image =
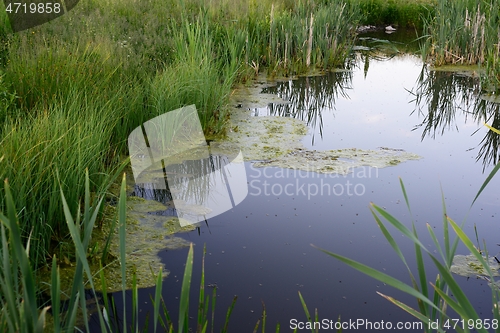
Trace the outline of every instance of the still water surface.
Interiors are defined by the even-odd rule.
[[[497,254],[500,241],[498,178],[494,179],[469,211],[470,204],[489,171],[496,156],[495,140],[483,125],[484,121],[498,118],[498,105],[477,99],[477,78],[458,73],[428,71],[417,57],[406,54],[368,59],[358,53],[352,71],[342,72],[281,82],[266,90],[292,102],[287,105],[273,105],[248,111],[258,116],[266,115],[295,117],[308,122],[309,130],[302,143],[310,149],[323,150],[347,148],[376,149],[383,146],[419,154],[422,159],[383,169],[359,168],[349,175],[336,177],[303,172],[285,172],[279,168],[254,168],[251,163],[246,163],[249,194],[242,203],[225,213],[210,219],[199,230],[179,235],[195,244],[195,256],[191,315],[195,317],[203,246],[207,247],[205,266],[206,284],[217,285],[217,298],[215,331],[219,332],[234,295],[239,295],[228,326],[231,332],[251,332],[260,318],[265,303],[267,330],[274,331],[275,324],[280,323],[282,332],[290,332],[290,320],[307,321],[298,296],[300,290],[311,312],[317,307],[319,319],[354,321],[360,319],[375,322],[417,321],[375,293],[386,293],[416,308],[415,300],[352,269],[314,248],[311,244],[362,262],[409,283],[408,274],[378,228],[369,210],[369,203],[374,202],[410,225],[411,217],[405,205],[398,178],[404,180],[417,230],[425,243],[433,250],[426,228],[427,222],[442,239],[441,190],[444,195],[449,215],[459,223],[469,213],[465,226],[466,233],[475,239],[473,227],[476,223],[480,239],[485,239],[491,254]],[[173,318],[177,318],[178,299],[187,250],[161,251],[160,256],[171,273],[164,283],[163,296]],[[482,281],[457,277],[484,319],[491,318],[491,297],[489,287]],[[394,235],[406,255],[411,267],[415,267],[412,245],[396,231]],[[143,313],[151,311],[149,294],[155,294],[151,288],[142,291]],[[316,184],[318,189],[336,186],[336,193],[316,193],[306,190],[309,184]],[[436,272],[429,264],[429,281],[434,279]],[[290,195],[280,192],[288,183]],[[457,253],[468,254],[464,247],[459,247]]]

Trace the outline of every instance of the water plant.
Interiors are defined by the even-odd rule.
[[[90,269],[90,247],[93,230],[98,218],[98,213],[105,197],[103,193],[93,198],[90,191],[90,180],[88,170],[85,176],[85,194],[82,206],[75,210],[76,214],[72,215],[61,185],[59,191],[61,197],[64,214],[74,247],[76,260],[74,273],[69,290],[63,290],[57,256],[53,256],[51,264],[51,278],[46,287],[37,284],[37,273],[29,257],[29,249],[32,239],[30,234],[26,248],[23,244],[21,229],[14,198],[8,180],[4,182],[6,213],[0,212],[0,235],[2,243],[0,251],[0,332],[61,332],[80,331],[91,332],[98,328],[102,332],[140,332],[149,330],[148,313],[145,327],[139,327],[139,310],[138,287],[135,276],[127,276],[126,235],[126,182],[124,174],[121,183],[116,220],[120,249],[118,260],[121,268],[121,293],[123,308],[116,307],[114,300],[117,294],[111,296],[107,291],[107,283],[102,268],[96,272]],[[161,270],[157,273],[154,295],[150,295],[153,304],[152,323],[152,331],[156,332],[160,329],[166,332],[214,332],[214,327],[217,287],[213,288],[211,295],[205,293],[205,261],[206,247],[203,251],[196,320],[194,324],[189,315],[194,251],[191,243],[187,256],[183,277],[179,302],[179,316],[176,322],[169,314],[162,295],[163,274]],[[221,333],[228,332],[231,314],[237,299],[236,295],[226,313]],[[266,326],[266,311],[263,303],[263,312],[255,327],[255,332],[261,326],[264,333]],[[299,297],[308,321],[313,322],[306,304],[299,291]],[[132,279],[131,300],[127,295],[127,279]],[[88,320],[91,315],[98,320],[97,326],[90,326]],[[98,309],[90,309],[88,304],[94,304]],[[276,333],[281,329],[279,323],[276,327]],[[126,317],[131,307],[131,318]],[[316,322],[318,317],[316,309]]]
[[[493,319],[486,321],[480,317],[452,274],[451,268],[459,240],[463,243],[476,259],[485,279],[493,283],[494,279],[493,269],[489,263],[489,255],[486,250],[480,251],[462,229],[463,224],[460,226],[447,215],[445,204],[443,195],[442,197],[443,213],[442,217],[444,240],[443,246],[438,240],[431,226],[427,223],[427,229],[440,258],[435,255],[430,249],[423,244],[417,233],[413,217],[410,228],[396,218],[381,207],[371,203],[370,209],[375,220],[389,244],[407,268],[411,281],[411,285],[361,263],[324,249],[320,250],[365,274],[415,297],[418,307],[416,309],[390,296],[377,292],[377,293],[413,316],[422,321],[425,332],[443,332],[452,329],[458,332],[469,332],[475,330],[479,332],[488,332],[490,328],[498,332],[500,319],[498,304],[500,297],[500,290],[492,283],[492,305]],[[414,244],[417,267],[417,274],[413,273],[401,249],[387,226],[391,226],[404,235]],[[429,288],[424,259],[426,253],[439,272]],[[495,166],[481,186],[471,205],[472,206],[486,186],[500,168],[500,163]],[[403,183],[400,178],[400,184],[406,204],[411,215],[409,200]],[[460,315],[460,319],[454,319],[448,314],[450,308]],[[450,240],[450,226],[456,235],[455,239]],[[462,324],[457,326],[457,320]]]
[[[498,91],[498,47],[500,35],[498,29],[498,17],[500,8],[498,2],[485,0],[479,1],[460,0],[451,2],[439,0],[434,8],[434,15],[424,20],[424,34],[427,38],[422,47],[424,59],[437,66],[445,64],[477,64],[485,66],[487,70],[482,82],[483,88],[488,91]]]

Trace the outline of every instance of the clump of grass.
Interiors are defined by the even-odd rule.
[[[54,104],[39,116],[9,119],[3,124],[0,137],[0,144],[2,148],[2,159],[0,159],[0,179],[9,179],[11,189],[16,195],[17,205],[21,208],[20,215],[22,235],[26,237],[30,232],[37,244],[32,250],[32,260],[42,262],[52,241],[57,242],[59,237],[67,234],[67,229],[64,224],[64,216],[61,210],[61,198],[58,193],[57,171],[64,189],[68,194],[69,209],[75,211],[84,188],[84,175],[79,170],[89,169],[94,193],[108,182],[113,168],[105,167],[110,164],[108,152],[116,119],[110,115],[115,111],[111,102],[100,103],[88,98],[81,92],[73,91],[64,103]],[[6,202],[0,197],[0,207],[5,207]]]
[[[260,66],[268,68],[268,72],[273,75],[287,74],[298,74],[310,71],[315,68],[326,69],[337,67],[343,65],[353,45],[355,36],[354,30],[359,20],[359,11],[356,5],[341,1],[335,1],[327,3],[309,1],[311,2],[298,2],[291,11],[280,11],[272,6],[268,15],[269,23],[260,21],[252,6],[249,14],[248,23],[248,45],[246,49],[246,63],[256,69]]]
[[[425,32],[429,34],[429,43],[426,48],[427,54],[427,59],[437,66],[445,64],[484,64],[488,51],[493,50],[493,46],[498,44],[498,12],[500,8],[498,2],[461,0],[451,2],[439,0],[435,8],[435,14],[433,18],[425,21]]]
[[[486,74],[482,82],[483,89],[489,92],[498,93],[500,90],[500,31],[499,32],[498,41],[497,45],[488,51],[485,68]]]
[[[9,117],[14,116],[15,112],[14,113],[15,107],[15,102],[17,98],[16,94],[11,92],[7,86],[4,78],[4,74],[0,70],[0,125]]]

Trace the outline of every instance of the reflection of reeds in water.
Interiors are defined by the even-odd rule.
[[[480,144],[481,146],[477,155],[476,160],[483,159],[483,166],[484,168],[490,164],[496,164],[499,160],[499,152],[500,136],[492,131],[487,131],[485,136],[482,140]],[[478,99],[477,104],[478,104],[477,109],[481,110],[483,114],[484,121],[488,123],[495,128],[500,128],[500,104],[487,101],[482,99]]]
[[[471,109],[474,102],[478,95],[478,80],[472,77],[456,75],[450,72],[430,71],[425,67],[422,68],[416,88],[411,92],[416,98],[412,101],[416,104],[414,112],[424,116],[423,121],[413,129],[424,127],[422,134],[422,140],[427,136],[435,137],[437,133],[442,135],[448,129],[452,127],[458,128],[455,119],[456,111],[459,110],[466,112]]]
[[[410,93],[414,95],[415,110],[411,113],[417,112],[424,117],[421,123],[415,126],[414,130],[423,126],[422,140],[428,136],[435,138],[436,134],[442,135],[448,130],[454,128],[458,130],[458,126],[456,118],[457,112],[464,114],[467,120],[470,116],[479,126],[486,122],[497,128],[500,124],[500,104],[481,99],[481,92],[479,84],[479,78],[450,72],[438,71],[430,71],[424,66],[419,77],[417,85]],[[499,138],[495,133],[488,131],[480,143],[480,148],[476,158],[479,162],[482,158],[484,167],[497,162],[499,157]]]
[[[214,194],[211,190],[215,190],[220,182],[224,182],[223,175],[215,173],[215,177],[203,177],[221,169],[230,162],[228,156],[208,155],[210,157],[196,160],[186,160],[181,163],[169,165],[161,168],[155,168],[145,171],[149,176],[151,182],[147,183],[138,184],[135,189],[134,194],[145,199],[154,200],[162,203],[169,204],[173,199],[182,200],[189,204],[204,205],[210,200],[210,196]],[[176,207],[178,212],[183,207]],[[168,212],[173,208],[167,208]]]
[[[263,92],[276,94],[290,103],[286,104],[270,104],[268,108],[271,115],[295,118],[306,122],[308,126],[314,128],[319,127],[320,135],[322,135],[322,110],[327,109],[333,109],[336,101],[339,97],[348,98],[346,90],[351,89],[352,75],[352,71],[341,71],[337,72],[331,72],[324,76],[306,77],[288,81],[280,84],[274,87],[266,88]]]
[[[437,2],[435,10],[435,15],[433,19],[425,23],[425,29],[430,33],[430,44],[427,49],[427,54],[436,65],[449,64],[479,64],[485,62],[485,55],[496,41],[498,28],[497,16],[493,13],[498,13],[498,6],[495,1],[489,4],[485,2],[474,2],[466,0],[446,1],[442,0]]]
[[[198,160],[191,160],[185,161],[181,164],[174,165],[166,167],[168,180],[170,187],[174,187],[181,192],[175,193],[175,196],[187,202],[195,202],[201,206],[207,202],[212,189],[216,188],[216,183],[224,181],[222,173],[217,178],[206,177],[202,177],[221,169],[229,163],[228,157],[222,156],[211,155],[207,158]]]

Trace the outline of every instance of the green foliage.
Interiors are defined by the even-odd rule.
[[[343,256],[321,249],[325,253],[341,261],[363,273],[406,293],[412,296],[417,300],[418,310],[389,296],[379,293],[383,297],[423,322],[425,332],[444,332],[448,329],[442,324],[450,320],[447,310],[451,308],[465,321],[472,320],[482,322],[480,317],[455,279],[450,270],[458,243],[460,240],[480,263],[481,270],[486,273],[484,277],[490,282],[494,282],[494,276],[488,260],[488,253],[480,252],[458,224],[447,215],[443,196],[442,195],[444,247],[439,242],[431,226],[427,225],[428,232],[441,258],[440,259],[419,240],[413,220],[410,228],[380,207],[372,203],[370,209],[385,238],[407,268],[411,281],[411,286],[405,283],[377,270]],[[414,244],[417,264],[418,281],[408,265],[405,257],[386,225],[391,225],[395,228]],[[440,273],[435,278],[434,283],[430,283],[434,291],[433,295],[428,291],[426,270],[422,254],[427,254]],[[491,287],[493,318],[500,321],[500,316],[498,305],[500,298],[500,289],[493,283]],[[500,163],[498,163],[481,186],[471,205],[472,206],[489,182],[500,168]],[[408,209],[411,213],[409,202],[403,182],[400,180],[402,190]],[[450,242],[449,227],[451,227],[457,236],[451,244]],[[428,323],[438,321],[442,325],[437,328],[430,327]],[[476,328],[478,332],[488,332],[488,328],[484,326]],[[471,332],[467,326],[464,330],[456,326],[457,331]]]
[[[479,1],[465,0],[452,1],[438,0],[434,10],[433,18],[424,19],[424,36],[426,40],[422,45],[422,52],[424,59],[437,66],[448,64],[478,64],[485,67],[485,74],[481,76],[482,89],[497,94],[500,89],[500,69],[499,60],[500,54],[498,46],[500,42],[500,33],[498,28],[500,11],[500,5],[497,1],[483,0]]]
[[[363,18],[362,23],[372,25],[386,25],[393,24],[397,25],[401,28],[416,28],[419,32],[423,27],[423,19],[429,17],[432,13],[432,9],[435,1],[430,0],[420,0],[416,1],[406,0],[351,0],[358,2]]]
[[[23,246],[17,211],[8,181],[4,185],[6,207],[6,216],[0,211],[0,230],[1,234],[0,265],[0,332],[58,332],[82,331],[89,332],[87,303],[94,300],[99,306],[97,313],[101,332],[137,332],[144,331],[138,327],[139,312],[138,289],[133,276],[132,299],[125,296],[126,264],[127,259],[125,254],[126,238],[126,180],[123,174],[119,196],[117,216],[120,256],[119,260],[121,267],[123,307],[121,317],[106,291],[106,281],[102,270],[97,273],[91,271],[87,255],[92,234],[104,196],[103,192],[95,198],[91,198],[89,173],[85,172],[84,199],[82,205],[75,209],[76,213],[73,217],[61,185],[59,188],[64,216],[75,249],[76,267],[66,305],[62,306],[61,280],[56,255],[52,260],[50,288],[50,299],[44,304],[38,304],[39,300],[37,293],[41,292],[36,284],[36,273],[29,259],[29,240],[27,248]],[[155,295],[151,299],[153,303],[153,326],[155,333],[160,325],[164,332],[187,332],[192,330],[198,333],[207,332],[209,321],[209,307],[211,303],[211,332],[213,332],[217,288],[213,288],[212,302],[209,295],[205,296],[205,263],[206,247],[203,251],[197,320],[196,327],[190,328],[189,303],[194,251],[191,243],[187,257],[179,304],[178,326],[176,331],[162,297],[162,286],[163,280],[161,269],[156,278]],[[237,297],[235,296],[226,313],[224,325],[221,332],[228,332],[230,319]],[[299,291],[299,297],[307,317],[311,320],[305,301]],[[132,325],[127,319],[127,305],[132,307]],[[262,332],[265,332],[265,324],[266,311],[264,306],[262,317]],[[102,293],[97,297],[96,287],[99,283]],[[52,320],[47,320],[49,308]],[[259,319],[255,329],[261,324]],[[275,332],[279,332],[278,324]],[[317,310],[315,319],[318,320]],[[114,321],[110,315],[114,314]]]
[[[438,0],[433,18],[425,21],[425,33],[429,35],[427,55],[428,59],[435,65],[452,64],[484,64],[489,50],[495,50],[494,45],[498,45],[498,15],[500,8],[498,2],[484,0],[480,1],[460,0],[451,2],[443,0]]]
[[[0,30],[0,64],[5,66],[0,84],[0,143],[3,149],[0,155],[0,179],[8,178],[22,212],[19,217],[24,243],[31,229],[37,241],[32,251],[31,260],[42,262],[60,249],[68,230],[60,206],[55,170],[59,170],[63,190],[72,189],[67,195],[68,206],[73,212],[84,193],[84,170],[89,169],[91,192],[97,192],[106,182],[106,177],[119,167],[120,157],[128,153],[126,142],[129,133],[144,122],[162,113],[187,105],[196,104],[206,137],[224,136],[227,117],[227,102],[234,82],[251,78],[266,66],[272,75],[303,73],[343,65],[355,38],[353,32],[359,16],[357,7],[339,0],[296,2],[287,0],[252,2],[218,0],[208,3],[199,0],[139,1],[132,0],[116,1],[83,1],[72,10],[56,20],[13,35]],[[0,209],[6,206],[0,198]]]
[[[7,210],[6,215],[0,214],[1,245],[0,252],[0,289],[2,293],[0,299],[0,331],[5,332],[42,332],[46,323],[47,311],[51,309],[53,326],[49,331],[58,332],[74,331],[79,317],[87,318],[87,301],[83,295],[88,293],[84,288],[90,288],[97,304],[99,304],[95,291],[96,283],[103,283],[102,290],[106,291],[105,280],[94,276],[90,268],[87,255],[93,228],[97,220],[99,210],[104,198],[103,194],[91,200],[89,173],[85,177],[85,195],[83,206],[78,208],[75,219],[72,215],[61,186],[60,193],[65,218],[75,250],[76,266],[69,298],[66,302],[68,308],[63,313],[61,307],[61,289],[59,271],[55,255],[52,261],[52,274],[50,290],[50,304],[44,304],[39,308],[38,303],[36,277],[28,256],[29,248],[23,246],[17,211],[9,184],[6,180],[4,190]],[[187,331],[189,306],[189,290],[193,261],[193,248],[191,244],[188,256],[182,288],[180,305],[179,332]],[[125,175],[122,180],[118,208],[118,216],[120,247],[120,257],[122,280],[125,281],[125,258],[126,190]],[[162,276],[161,271],[157,278],[154,302],[154,323],[155,331],[158,323],[170,322],[161,295]],[[139,308],[137,294],[137,285],[134,284],[132,302],[133,312],[132,327],[128,327],[125,306],[122,319],[123,327],[119,328],[120,332],[138,332],[137,320]],[[104,311],[96,311],[103,333],[115,326],[106,314],[115,311],[104,292]],[[202,312],[199,321],[206,321],[207,312]],[[88,322],[83,320],[84,331],[89,332]],[[159,312],[162,303],[164,308],[163,317]],[[129,299],[124,296],[124,304],[130,304]],[[123,282],[123,295],[125,295],[125,282]],[[164,330],[168,332],[170,328],[164,325]],[[200,293],[200,301],[205,301]]]

